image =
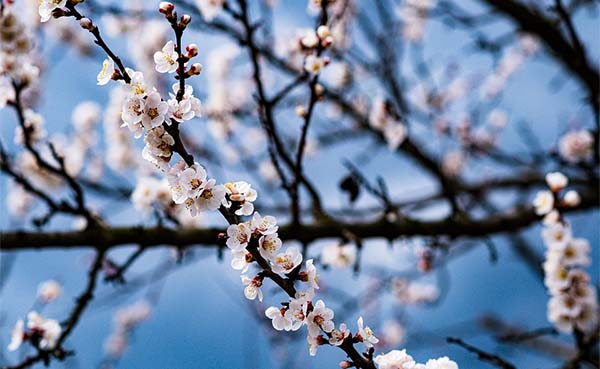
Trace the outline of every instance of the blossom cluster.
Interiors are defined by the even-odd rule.
[[[31,32],[27,25],[14,14],[11,8],[7,6],[0,15],[0,33],[1,37],[0,50],[0,109],[10,102],[14,102],[15,96],[14,83],[24,90],[22,92],[26,98],[34,98],[37,93],[37,81],[40,73],[40,69],[34,57],[34,44]]]
[[[329,58],[321,56],[321,52],[332,45],[334,41],[330,33],[330,28],[326,25],[320,25],[316,31],[312,29],[306,29],[301,31],[298,41],[300,49],[304,55],[305,53],[304,66],[305,71],[312,74],[318,74],[323,68],[329,64]]]
[[[580,200],[578,194],[574,190],[567,191],[561,198],[561,194],[568,184],[568,178],[558,171],[546,175],[546,181],[550,190],[539,191],[535,199],[534,204],[537,214],[544,215],[542,236],[546,249],[546,259],[543,265],[545,276],[544,282],[551,297],[548,303],[548,320],[554,324],[557,329],[563,332],[571,332],[575,329],[585,332],[589,331],[595,324],[597,307],[596,291],[590,283],[590,276],[585,272],[584,267],[589,266],[591,262],[589,257],[590,245],[586,239],[574,237],[570,225],[560,212],[559,207],[563,208],[577,205]]]
[[[228,228],[225,243],[232,252],[231,267],[242,272],[241,278],[246,298],[263,300],[262,286],[264,278],[268,277],[285,285],[290,298],[279,307],[271,306],[264,311],[276,330],[294,331],[306,326],[310,354],[315,355],[319,345],[328,344],[335,346],[362,342],[369,352],[379,341],[370,327],[365,325],[362,317],[358,318],[356,333],[352,333],[344,323],[336,327],[334,320],[334,311],[321,300],[315,299],[315,291],[319,289],[317,268],[313,259],[305,260],[297,247],[289,247],[282,251],[283,243],[278,234],[279,227],[273,216],[262,216],[253,210],[257,194],[250,183],[242,181],[217,184],[215,179],[211,179],[202,165],[182,159],[171,166],[170,162],[177,145],[183,145],[179,140],[179,124],[201,115],[199,98],[194,97],[192,87],[184,83],[184,79],[200,73],[201,67],[198,63],[189,65],[189,61],[199,52],[195,44],[188,45],[183,53],[180,46],[169,40],[153,55],[155,71],[162,74],[177,73],[179,81],[174,85],[168,99],[163,99],[159,91],[148,82],[141,71],[115,65],[115,60],[109,58],[104,61],[97,79],[98,85],[106,85],[111,79],[122,82],[122,89],[110,98],[121,102],[121,109],[113,111],[112,119],[120,113],[123,124],[137,138],[144,136],[143,157],[166,173],[166,182],[151,178],[143,179],[132,195],[133,202],[139,209],[148,212],[157,204],[161,206],[185,205],[195,217],[200,211],[220,209],[240,217],[253,215],[250,219],[243,221],[236,217]],[[36,336],[35,343],[40,349],[53,349],[61,333],[61,327],[56,321],[45,319],[32,312],[28,322],[29,331],[24,331],[22,320],[15,327],[11,347],[18,346],[24,340]],[[112,356],[120,356],[126,346],[129,330],[147,318],[151,308],[146,302],[120,311],[116,316],[114,329],[106,344],[106,352]],[[317,74],[327,63],[327,59],[320,56],[321,51],[333,43],[328,26],[321,26],[300,40],[306,56],[304,66],[309,73]],[[324,263],[338,267],[354,264],[357,252],[347,246],[337,245],[323,254]],[[177,24],[173,12],[173,3],[162,2],[160,8],[177,32],[184,28],[191,19],[185,14]],[[47,21],[57,8],[66,5],[60,1],[41,1],[39,11],[43,21]],[[398,355],[393,351],[374,360],[382,368],[400,367],[402,363],[394,358]],[[446,357],[418,367],[427,369],[456,368]],[[223,3],[198,1],[206,18],[211,17],[208,5],[219,8]],[[129,149],[128,140],[118,135],[120,150],[126,153]],[[252,264],[260,266],[260,270],[254,277],[248,272]],[[307,289],[296,291],[295,282],[306,283]],[[88,127],[92,122],[81,117],[80,127]],[[84,28],[91,27],[91,21],[83,19],[81,23]]]
[[[404,350],[393,350],[388,353],[376,356],[374,360],[379,369],[459,369],[458,365],[447,357],[441,357],[437,359],[430,359],[424,364],[418,363]]]
[[[319,289],[317,269],[312,258],[305,261],[305,270],[300,271],[303,258],[299,250],[295,247],[290,247],[281,253],[282,242],[277,235],[278,228],[275,217],[269,216],[263,217],[256,211],[251,220],[242,223],[230,225],[227,230],[227,239],[226,244],[232,251],[233,257],[231,265],[235,269],[242,271],[241,279],[245,286],[244,294],[249,299],[257,299],[262,300],[263,296],[261,289],[264,277],[261,273],[252,278],[247,276],[249,265],[256,260],[250,249],[256,248],[260,257],[268,263],[268,267],[272,272],[289,276],[296,274],[298,280],[308,284],[308,289],[298,292],[280,307],[272,306],[266,309],[265,315],[272,320],[272,325],[276,330],[295,331],[306,325],[308,333],[307,338],[310,354],[315,355],[319,345],[328,343],[335,346],[341,346],[346,339],[363,342],[368,349],[379,341],[368,326],[364,326],[363,319],[359,317],[358,324],[358,332],[354,337],[343,322],[336,330],[333,320],[334,311],[326,306],[323,300],[314,301],[315,290]]]

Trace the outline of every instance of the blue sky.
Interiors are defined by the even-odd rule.
[[[287,343],[271,330],[254,304],[244,299],[238,273],[229,267],[229,257],[219,261],[214,250],[194,250],[198,260],[183,266],[164,280],[159,299],[149,320],[137,330],[129,350],[120,363],[121,368],[244,368],[251,369],[286,367],[309,368],[335,368],[342,357],[339,350],[322,346],[316,358],[310,358],[303,337]],[[545,289],[540,282],[515,255],[503,236],[493,238],[500,256],[496,264],[490,263],[487,248],[482,243],[457,259],[450,261],[440,277],[451,286],[443,300],[435,307],[409,308],[407,350],[422,361],[435,355],[448,355],[465,368],[484,367],[470,353],[445,344],[443,337],[456,334],[473,344],[504,355],[521,368],[555,367],[557,363],[547,357],[497,344],[471,322],[483,313],[496,314],[509,322],[531,329],[548,326],[545,316],[547,297]],[[85,282],[82,278],[91,254],[90,250],[72,251],[29,251],[16,254],[1,253],[0,258],[15,258],[9,278],[3,281],[0,299],[0,344],[8,343],[10,328],[17,319],[26,315],[34,300],[37,283],[53,277],[64,283],[65,295],[43,311],[50,317],[64,318]],[[584,122],[590,119],[589,112],[580,105],[578,84],[567,80],[559,90],[550,89],[549,81],[560,77],[560,69],[545,57],[538,54],[512,79],[500,103],[513,118],[528,121],[546,148],[555,142],[567,119],[576,115]],[[103,105],[107,102],[107,89],[98,88],[94,78],[100,66],[101,58],[83,58],[49,41],[43,45],[61,57],[48,61],[51,68],[45,79],[47,92],[38,110],[45,116],[49,132],[64,130],[68,124],[73,106],[79,101],[94,100]],[[106,295],[110,301],[120,288],[102,283],[89,311],[68,341],[68,346],[76,351],[76,357],[65,363],[52,364],[51,368],[69,367],[95,368],[103,357],[102,343],[110,333],[113,309],[143,297],[157,288],[151,286],[125,298],[115,298],[115,305],[101,303]],[[492,62],[487,56],[464,56],[465,33],[448,31],[431,21],[424,49],[426,57],[435,64],[437,60],[460,59],[463,71],[487,73]],[[388,184],[401,199],[431,191],[431,183],[409,162],[382,150],[379,158],[364,169],[366,174],[385,174]],[[341,159],[352,155],[352,146],[346,145],[323,156],[328,159],[307,159],[306,170],[322,190],[328,206],[340,206],[343,200],[336,187],[343,170]],[[385,266],[393,270],[401,270],[406,256],[399,242],[391,252],[382,240],[367,241],[369,254],[363,256],[363,269]],[[600,238],[598,212],[571,216],[574,231],[578,236],[587,238],[593,247],[592,277],[597,282]],[[324,271],[321,279],[330,286],[359,292],[369,283],[366,276]],[[278,8],[280,23],[308,26],[312,23],[304,14],[304,1],[282,1]],[[354,329],[357,316],[371,314],[376,332],[384,317],[393,315],[400,308],[389,298],[384,298],[376,313],[355,311],[348,314],[347,324]],[[144,254],[131,271],[131,277],[144,274],[168,256],[168,250],[163,249]],[[0,112],[2,142],[11,142],[16,121],[12,112],[5,109]],[[580,33],[592,44],[598,40],[598,23],[582,15]],[[133,211],[124,211],[108,219],[115,224],[137,224],[140,215]],[[519,150],[516,131],[509,128],[502,137],[502,144],[512,150]],[[3,202],[0,226],[5,230],[25,226],[8,217]],[[537,252],[544,251],[537,226],[524,234],[536,245]],[[201,35],[197,42],[202,50],[211,48],[220,39]],[[70,227],[70,220],[58,219],[49,226],[58,229]],[[293,365],[282,365],[282,356],[286,351],[293,360]],[[0,358],[14,363],[19,355],[11,354]],[[505,25],[498,24],[489,33],[502,33]],[[121,41],[111,40],[121,52],[127,48]],[[131,248],[117,251],[111,256],[124,257]],[[277,303],[282,295],[268,296],[267,301]],[[321,245],[313,245],[309,252],[316,255]],[[6,194],[6,182],[2,176],[2,193]],[[199,61],[204,62],[205,52],[201,52]],[[420,340],[427,331],[426,343]],[[197,86],[202,91],[201,79]]]

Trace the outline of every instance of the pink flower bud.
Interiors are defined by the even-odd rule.
[[[195,44],[190,44],[186,46],[187,57],[190,58],[195,57],[197,54],[198,56],[198,46]]]
[[[164,1],[159,4],[159,12],[160,12],[164,14],[170,14],[174,9],[174,5],[170,2],[166,2]]]
[[[80,26],[84,29],[88,30],[92,30],[94,28],[92,20],[89,18],[85,17],[80,19]]]
[[[196,63],[192,64],[189,70],[189,74],[192,75],[199,75],[201,72],[203,67],[202,66],[200,63]]]
[[[181,18],[181,22],[182,26],[187,26],[191,21],[191,16],[188,14],[184,14]]]

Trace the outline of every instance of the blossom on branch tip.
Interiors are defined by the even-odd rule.
[[[363,317],[359,317],[357,321],[358,331],[355,337],[364,344],[367,348],[371,348],[375,344],[379,342],[379,340],[374,334],[370,327],[366,326],[365,328],[363,321]]]

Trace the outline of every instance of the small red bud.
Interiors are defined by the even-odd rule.
[[[191,16],[188,14],[184,14],[181,18],[181,23],[183,27],[187,26],[191,21]]]
[[[159,4],[159,12],[164,14],[167,15],[171,14],[171,13],[174,9],[174,5],[170,2],[169,2],[164,1]]]
[[[92,20],[89,18],[85,17],[80,19],[80,26],[84,29],[92,31],[94,27]]]

